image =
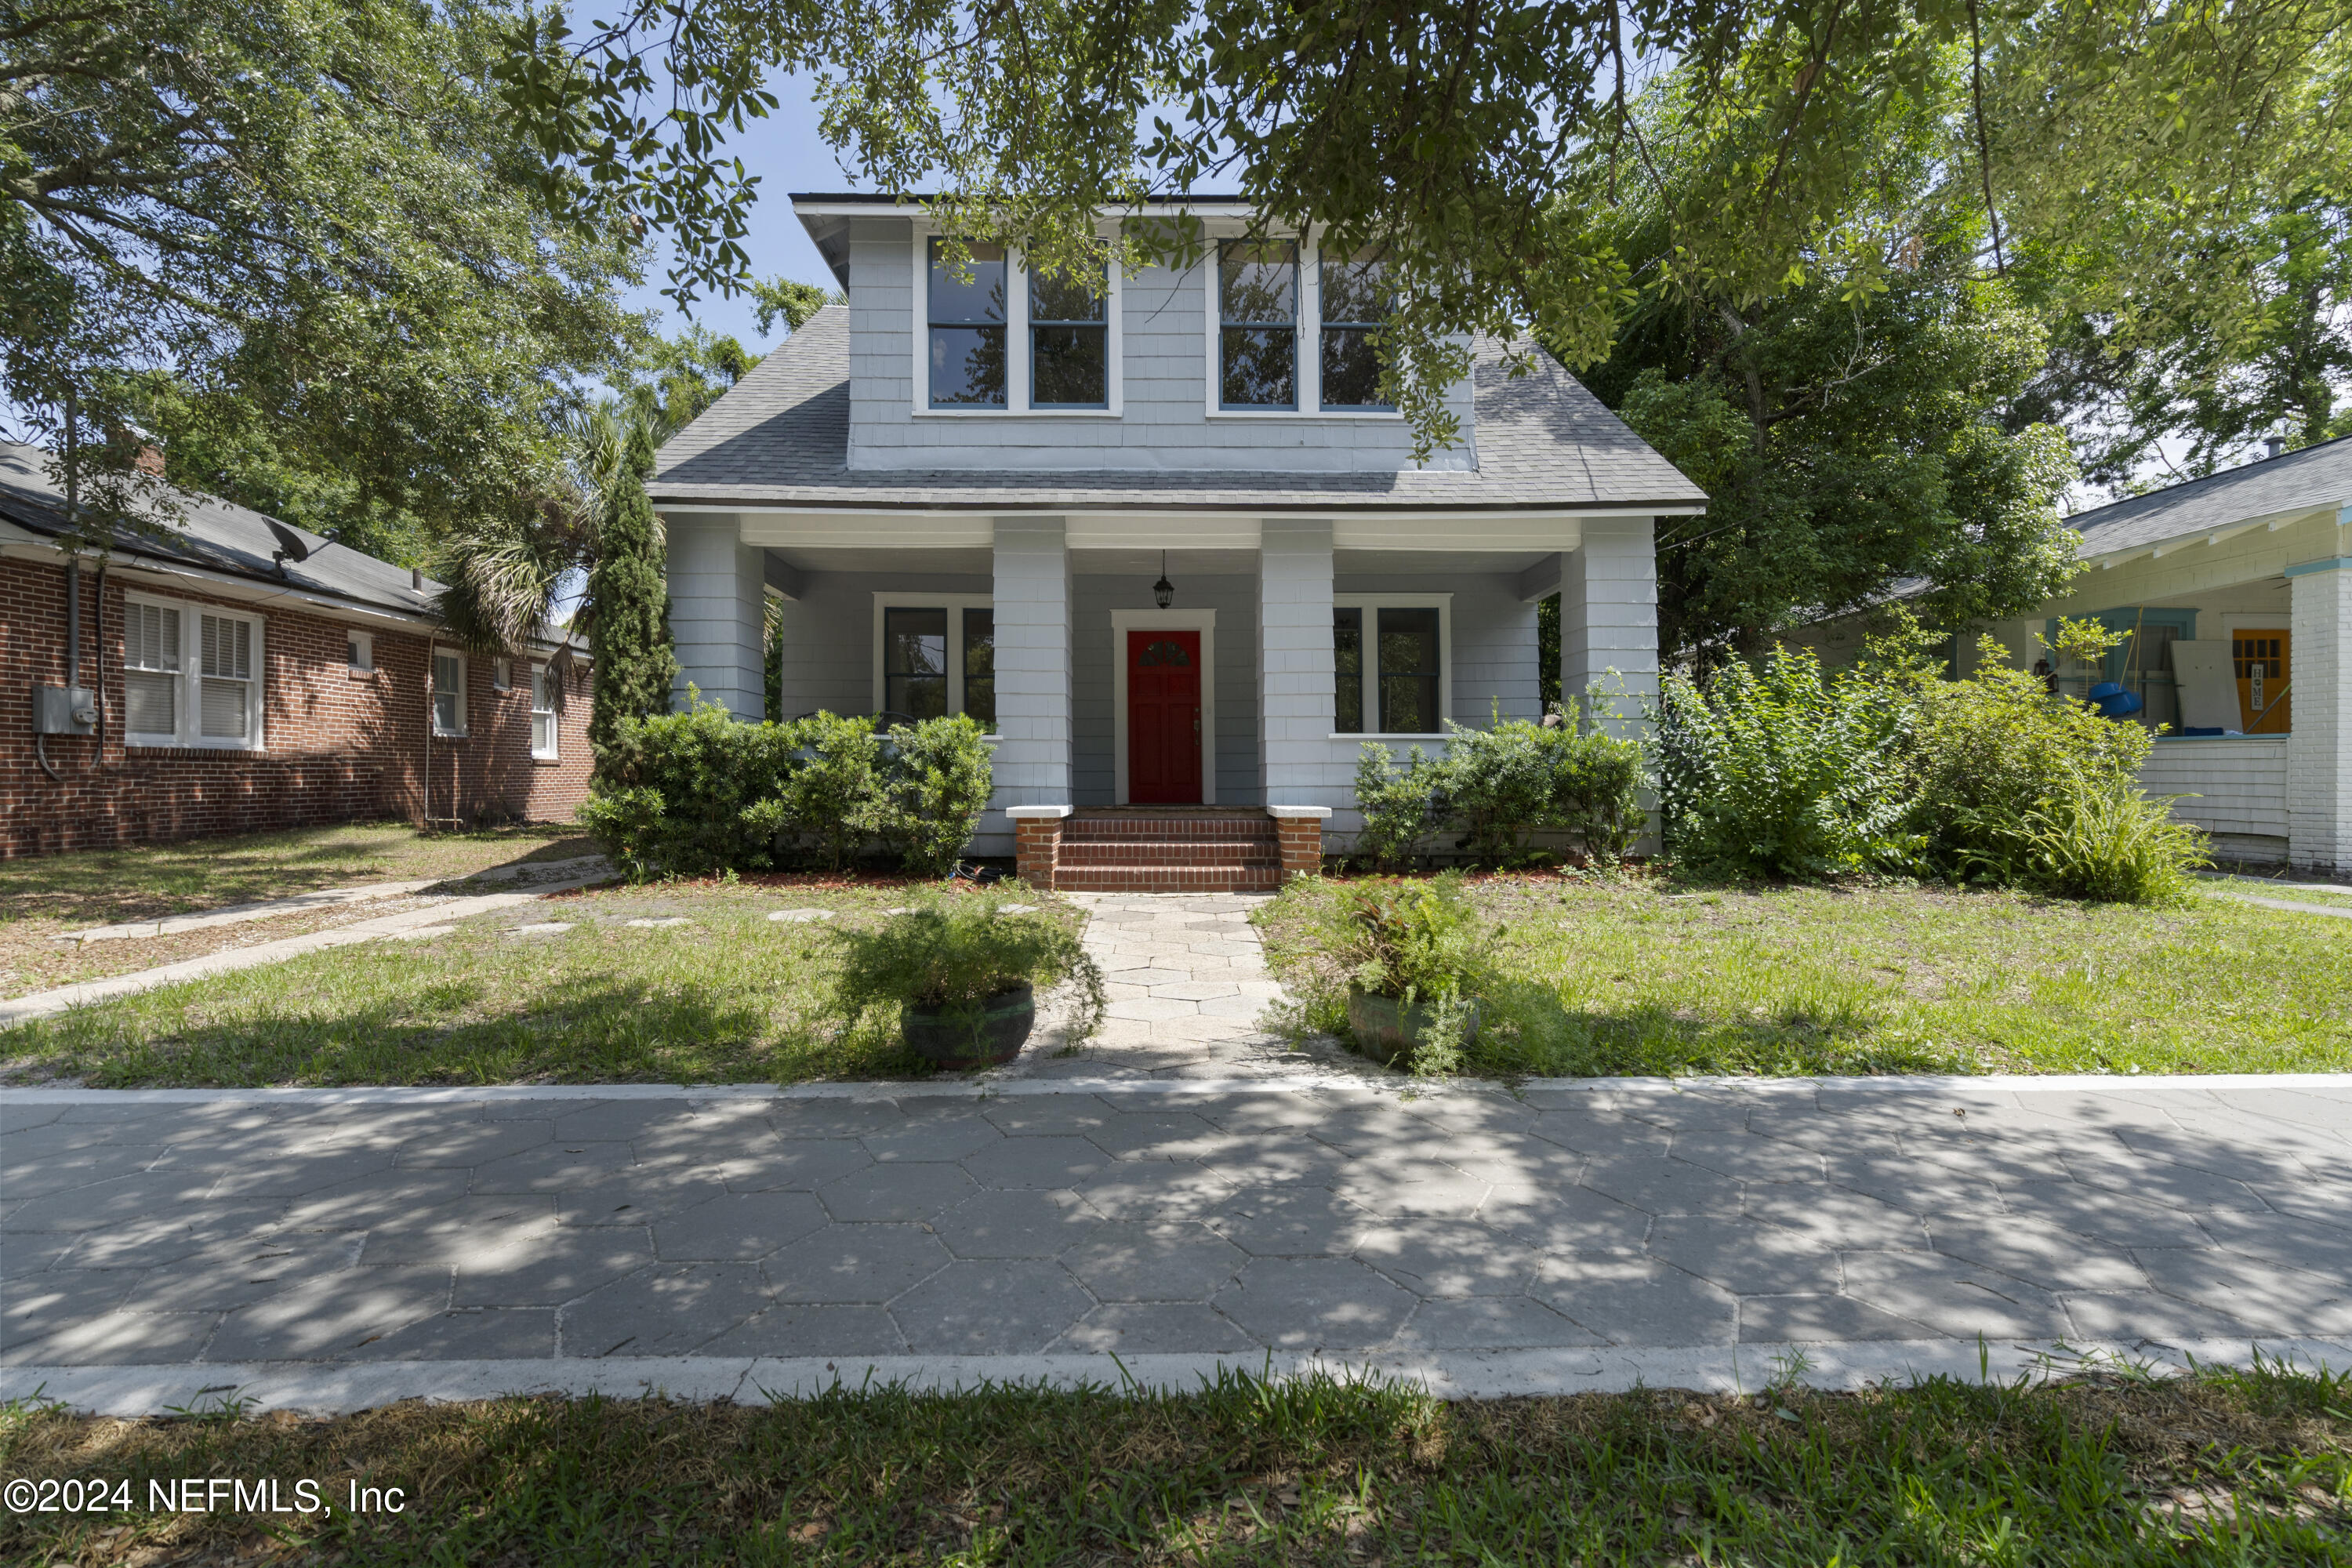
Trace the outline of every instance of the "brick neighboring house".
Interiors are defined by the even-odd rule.
[[[436,635],[436,582],[299,530],[283,529],[309,555],[278,562],[282,525],[219,499],[176,490],[167,530],[118,529],[104,556],[64,549],[65,505],[45,451],[0,444],[0,857],[368,819],[556,820],[568,818],[587,791],[590,693],[584,648],[547,641],[499,658],[469,652]],[[79,597],[79,682],[68,633]]]

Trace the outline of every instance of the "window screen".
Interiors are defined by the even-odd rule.
[[[885,710],[920,720],[943,716],[948,711],[948,611],[942,608],[886,608],[884,621]]]
[[[1047,275],[1033,270],[1030,275],[1031,404],[1038,407],[1108,407],[1108,274],[1098,271],[1091,276]]]
[[[1295,408],[1297,405],[1297,248],[1294,243],[1239,242],[1220,246],[1220,404],[1226,408]]]
[[[1384,263],[1374,252],[1354,258],[1324,260],[1320,268],[1320,402],[1324,408],[1376,410],[1390,407],[1379,397],[1380,365],[1372,338],[1391,310]]]
[[[249,621],[203,614],[199,626],[201,658],[199,734],[205,739],[249,740],[252,719],[251,688],[253,676],[252,642],[253,626]]]
[[[962,640],[964,712],[978,721],[983,730],[992,732],[996,727],[996,710],[993,674],[993,651],[994,635],[992,609],[967,608],[962,613]]]
[[[178,725],[177,696],[181,666],[180,611],[149,604],[130,603],[125,605],[125,723],[129,733],[164,736],[176,735]]]
[[[433,682],[434,721],[436,729],[445,734],[463,733],[465,720],[463,661],[457,654],[436,650],[433,656]]]
[[[1381,731],[1391,733],[1435,733],[1440,728],[1439,612],[1434,608],[1382,608],[1378,610],[1377,656]]]
[[[961,269],[943,259],[943,241],[929,241],[929,397],[931,406],[1004,407],[1006,401],[1006,265],[1003,247],[969,245],[969,262]]]
[[[1340,733],[1356,733],[1363,731],[1363,609],[1353,607],[1335,608],[1335,730]]]

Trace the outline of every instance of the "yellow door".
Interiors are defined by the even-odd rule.
[[[2284,734],[2291,731],[2288,682],[2290,668],[2290,637],[2285,629],[2243,629],[2233,632],[2233,659],[2243,729],[2247,733]]]

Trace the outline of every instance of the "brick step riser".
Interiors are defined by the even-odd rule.
[[[1274,842],[1278,836],[1272,823],[1236,823],[1230,826],[1199,826],[1189,825],[1165,826],[1144,822],[1121,821],[1096,823],[1066,823],[1062,836],[1065,842],[1081,841],[1150,839],[1172,842]]]
[[[1103,853],[1097,847],[1065,847],[1059,858],[1060,866],[1101,868],[1235,870],[1278,872],[1282,862],[1277,855],[1207,855],[1195,850],[1171,851],[1157,848]]]
[[[1274,892],[1281,886],[1278,871],[1243,873],[1217,868],[1064,868],[1057,870],[1054,884],[1057,890],[1082,892]]]

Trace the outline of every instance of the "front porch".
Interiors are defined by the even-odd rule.
[[[1023,517],[939,521],[898,513],[856,519],[673,513],[667,526],[681,684],[743,716],[762,713],[762,600],[773,601],[782,630],[781,719],[810,711],[972,714],[992,734],[996,787],[971,852],[1011,857],[1051,886],[1102,890],[1265,890],[1354,838],[1354,773],[1362,744],[1442,746],[1448,726],[1541,716],[1538,604],[1562,595],[1561,689],[1608,689],[1607,722],[1630,726],[1657,685],[1652,519],[1566,515],[1401,526],[1399,519],[1191,521],[1156,531],[1146,521]]]

